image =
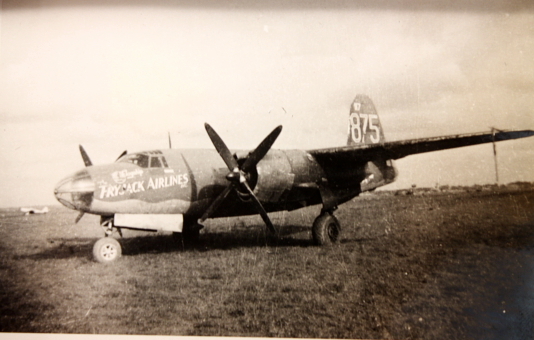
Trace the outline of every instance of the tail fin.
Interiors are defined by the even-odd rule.
[[[380,121],[374,105],[371,99],[366,95],[358,94],[354,99],[350,109],[348,138],[347,145],[351,146],[354,145],[375,144],[385,142],[385,139]]]

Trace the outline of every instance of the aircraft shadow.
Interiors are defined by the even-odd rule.
[[[160,234],[119,238],[117,240],[121,243],[123,256],[133,256],[152,253],[167,253],[181,251],[207,251],[219,249],[226,250],[240,248],[267,247],[306,247],[314,245],[309,237],[302,237],[302,233],[309,232],[309,227],[297,226],[280,226],[278,237],[269,234],[263,226],[250,226],[243,230],[233,230],[201,233],[200,240],[194,244],[186,244],[178,237]],[[46,239],[51,246],[45,250],[33,254],[16,256],[20,259],[46,260],[51,259],[85,258],[92,259],[93,246],[99,238],[78,238],[62,237]]]
[[[257,226],[249,226],[245,229],[235,230],[213,233],[208,232],[202,235],[199,244],[201,246],[208,249],[223,249],[225,250],[237,248],[256,247],[262,247],[266,246],[273,247],[306,247],[314,245],[309,236],[301,236],[305,233],[309,233],[310,229],[309,227],[290,225],[282,226],[277,226],[279,235],[275,236],[270,234],[262,224]]]
[[[66,237],[62,238],[50,238],[46,241],[51,245],[46,249],[39,252],[27,255],[19,255],[15,257],[18,259],[46,260],[53,259],[81,258],[86,257],[89,259],[92,255],[92,250],[94,243],[99,239],[95,238],[73,238]]]

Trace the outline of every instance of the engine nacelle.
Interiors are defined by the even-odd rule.
[[[253,191],[260,201],[265,202],[278,202],[281,196],[292,188],[295,176],[292,172],[291,165],[285,153],[279,150],[270,150],[268,154],[257,164],[257,181]]]

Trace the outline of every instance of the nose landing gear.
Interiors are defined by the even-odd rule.
[[[111,237],[105,237],[98,240],[95,244],[93,248],[93,254],[95,261],[102,263],[109,263],[114,261],[121,256],[122,252],[121,247],[119,243],[115,238]]]
[[[100,224],[103,229],[104,229],[105,237],[100,239],[94,244],[93,249],[93,254],[94,260],[100,263],[109,263],[114,261],[119,258],[122,254],[122,249],[120,243],[114,238],[110,236],[117,230],[119,234],[122,238],[122,232],[120,228],[114,227],[113,222],[113,218],[106,218],[102,217]]]

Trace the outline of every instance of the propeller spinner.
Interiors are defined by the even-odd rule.
[[[258,163],[265,156],[272,146],[281,132],[282,126],[276,127],[258,146],[258,147],[248,154],[241,166],[239,164],[221,138],[209,124],[205,122],[205,127],[208,134],[217,151],[227,166],[230,171],[226,176],[229,184],[211,204],[200,219],[200,223],[212,216],[220,205],[226,198],[233,189],[248,193],[249,194],[256,209],[262,218],[269,230],[275,235],[276,231],[263,206],[256,196],[253,192],[248,181],[247,176],[255,168]]]

